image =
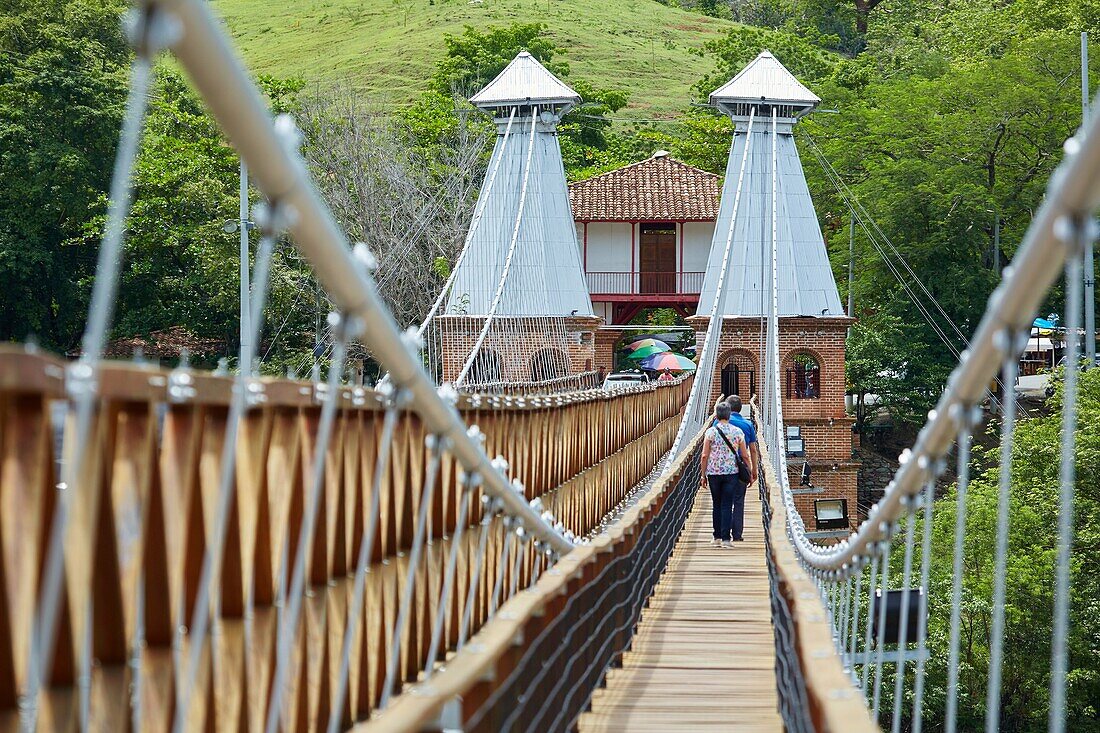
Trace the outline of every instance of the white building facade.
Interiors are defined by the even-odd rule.
[[[604,327],[625,325],[644,308],[672,307],[685,317],[694,315],[701,291],[718,210],[720,183],[718,176],[674,160],[662,150],[649,159],[570,185],[570,196],[582,262],[594,313],[604,319]]]

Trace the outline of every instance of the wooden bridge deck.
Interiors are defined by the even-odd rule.
[[[623,667],[609,670],[606,688],[595,691],[591,710],[579,718],[580,733],[709,730],[768,732],[784,730],[777,709],[773,630],[771,620],[768,576],[759,498],[755,485],[747,490],[745,540],[731,549],[711,548],[711,497],[705,488],[699,492],[683,533],[639,625],[631,650],[623,656]]]

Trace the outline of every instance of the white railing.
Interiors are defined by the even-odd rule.
[[[956,730],[961,591],[970,439],[990,382],[1002,372],[1006,390],[1002,422],[989,670],[986,700],[986,731],[1000,728],[1001,668],[1004,658],[1005,596],[1012,444],[1016,414],[1015,386],[1020,353],[1024,350],[1034,315],[1054,283],[1065,272],[1067,328],[1074,333],[1080,323],[1082,254],[1095,238],[1094,212],[1100,204],[1100,117],[1065,143],[1065,157],[1051,178],[1046,197],[1010,267],[989,300],[984,318],[912,448],[900,455],[900,467],[882,498],[856,532],[832,545],[817,544],[810,537],[794,503],[786,465],[778,348],[778,320],[774,294],[774,235],[770,278],[773,286],[762,405],[764,441],[769,445],[788,519],[787,532],[806,571],[816,580],[834,626],[834,643],[876,718],[883,712],[884,665],[894,665],[893,709],[888,723],[892,731],[901,731],[906,663],[915,663],[910,730],[921,731],[927,632],[928,588],[935,481],[943,471],[951,449],[957,445],[958,481],[948,671],[945,730]],[[1073,514],[1077,370],[1066,369],[1060,456],[1060,502],[1058,540],[1048,730],[1060,733],[1065,728],[1066,649]],[[917,603],[916,651],[907,651],[904,643],[886,652],[887,604],[882,601],[893,584],[903,610]],[[890,552],[897,540],[905,545],[900,583],[891,580]],[[895,632],[900,640],[910,638],[909,613],[901,611]],[[920,556],[914,561],[916,513],[924,515]],[[1077,343],[1071,342],[1066,363],[1077,364]],[[912,586],[918,570],[921,582]]]

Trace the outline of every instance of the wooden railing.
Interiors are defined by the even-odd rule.
[[[466,391],[517,396],[526,395],[543,395],[596,389],[602,386],[601,372],[596,371],[588,371],[562,377],[534,382],[507,382],[503,381],[472,384],[462,388]]]
[[[416,686],[370,722],[356,728],[357,733],[434,731],[569,730],[585,707],[593,689],[629,645],[641,610],[656,585],[699,487],[701,432],[668,470],[618,520],[590,544],[576,548],[526,592],[515,596],[479,633],[472,644],[457,653],[429,683]]]
[[[586,271],[586,277],[590,293],[594,296],[624,295],[635,294],[698,295],[701,291],[705,275],[702,271],[692,272],[676,271],[666,272],[634,271]]]
[[[809,729],[822,733],[871,733],[879,731],[869,712],[863,696],[855,689],[834,644],[832,625],[819,588],[802,567],[787,534],[787,517],[785,505],[778,495],[780,483],[773,471],[769,448],[762,439],[759,443],[765,499],[770,567],[773,578],[773,620],[777,643],[777,654],[784,656],[777,665],[777,677],[780,687],[780,706],[800,718]]]
[[[0,730],[15,729],[20,696],[27,685],[28,640],[56,491],[73,490],[60,629],[49,687],[39,700],[39,727],[71,727],[78,718],[80,670],[91,668],[90,726],[98,730],[124,730],[130,726],[130,689],[140,689],[142,729],[168,730],[179,677],[172,644],[187,648],[186,622],[195,597],[203,553],[210,534],[233,379],[195,372],[167,372],[131,364],[105,363],[99,375],[88,472],[75,487],[58,487],[58,459],[72,454],[66,443],[58,456],[56,414],[64,411],[66,364],[49,356],[0,346],[0,690]],[[348,697],[339,715],[345,724],[366,718],[381,697],[396,607],[402,591],[427,462],[424,430],[415,414],[400,413],[390,455],[378,456],[384,395],[368,389],[342,387],[335,431],[328,450],[322,502],[309,557],[307,594],[284,711],[285,730],[312,730],[328,721],[354,572],[355,553],[364,532],[376,463],[386,463],[366,598],[352,654]],[[256,729],[262,726],[272,683],[278,611],[296,544],[315,449],[320,410],[316,384],[266,378],[253,383],[254,403],[241,422],[237,445],[236,489],[221,579],[212,604],[220,615],[187,715],[190,729]],[[485,436],[487,453],[504,456],[530,499],[539,497],[575,535],[584,535],[646,474],[670,443],[691,383],[678,383],[625,394],[594,392],[541,399],[462,395],[457,407]],[[462,503],[468,502],[469,527],[478,527],[483,509],[479,490],[465,491],[456,462],[445,453],[429,516],[429,543],[414,589],[416,615],[407,627],[397,687],[426,667],[431,624],[439,605],[442,559],[446,557]],[[456,641],[478,532],[463,533],[464,549],[440,655]],[[484,572],[473,595],[472,629],[485,619],[495,573]],[[516,544],[518,583],[504,582],[504,596],[528,578],[537,559],[534,543]],[[499,516],[487,527],[489,547],[500,547],[506,532]]]

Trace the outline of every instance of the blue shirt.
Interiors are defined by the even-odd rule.
[[[746,445],[751,445],[757,443],[757,437],[755,429],[750,421],[742,416],[738,413],[732,413],[729,419],[729,423],[734,426],[740,428],[745,437]],[[718,425],[718,419],[712,419],[712,427]]]
[[[747,446],[757,443],[757,437],[755,429],[750,421],[739,414],[732,414],[729,420],[730,424],[740,428],[745,436]]]

